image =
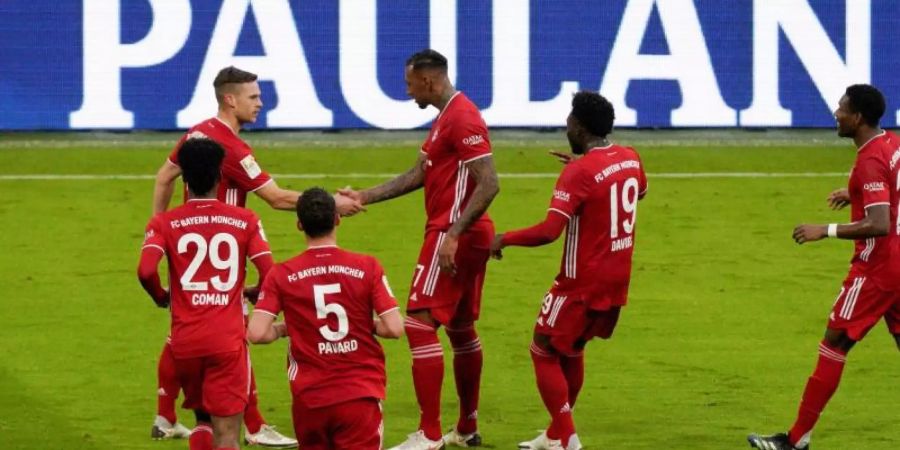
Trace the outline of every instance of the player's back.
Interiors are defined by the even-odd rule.
[[[222,146],[225,151],[225,157],[222,163],[222,176],[217,193],[217,198],[226,204],[243,207],[246,205],[247,194],[260,188],[272,180],[271,176],[260,168],[252,153],[252,148],[245,142],[224,122],[215,117],[199,123],[188,130],[175,147],[168,158],[170,162],[177,165],[177,156],[182,144],[188,139],[195,138],[203,138],[210,139]],[[184,194],[187,199],[187,190]]]
[[[384,398],[385,375],[384,370],[384,352],[374,336],[373,313],[383,313],[381,304],[393,309],[396,304],[389,290],[380,265],[373,257],[349,252],[332,246],[310,248],[300,255],[276,266],[269,275],[278,287],[281,305],[290,336],[291,358],[289,372],[293,393],[300,396],[309,407],[325,406],[363,397]]]
[[[595,148],[567,166],[563,175],[573,178],[573,192],[558,192],[553,195],[576,196],[579,203],[569,221],[561,270],[556,280],[563,288],[567,284],[573,285],[575,289],[592,291],[622,286],[627,289],[630,278],[637,214],[637,203],[646,190],[647,184],[642,164],[636,151],[632,148],[615,145],[602,148]]]
[[[201,200],[197,199],[157,216],[150,222],[153,230],[162,234],[169,267],[172,326],[171,339],[173,352],[179,359],[237,350],[244,344],[245,336],[242,308],[242,300],[247,258],[268,252],[268,247],[263,238],[255,214],[246,209],[227,205],[217,200]]]

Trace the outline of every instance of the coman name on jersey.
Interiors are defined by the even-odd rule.
[[[196,293],[192,295],[192,304],[195,306],[227,306],[229,303],[229,295],[222,293]]]

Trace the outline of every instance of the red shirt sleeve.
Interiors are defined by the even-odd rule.
[[[272,253],[269,245],[260,219],[253,213],[249,228],[250,238],[247,255],[248,259],[253,260],[260,256]]]
[[[477,112],[467,112],[459,116],[458,120],[453,123],[451,134],[454,147],[458,154],[460,159],[465,163],[491,154],[491,145],[489,139],[488,131],[484,121]]]
[[[271,176],[261,169],[250,149],[247,145],[241,142],[241,145],[232,145],[228,155],[223,162],[222,171],[224,177],[243,190],[249,192],[255,191],[271,181]]]
[[[557,181],[550,204],[549,209],[570,218],[575,215],[588,193],[589,186],[586,181],[586,177],[583,170],[576,163],[571,163],[566,165],[563,171]]]
[[[261,311],[276,316],[283,310],[280,295],[280,289],[278,285],[278,279],[281,278],[283,270],[280,265],[276,265],[270,271],[263,283],[254,311]]]
[[[639,171],[640,171],[639,177],[638,198],[641,199],[646,195],[648,187],[648,183],[646,175],[644,168],[643,162],[638,158],[640,165]]]
[[[165,240],[162,234],[158,216],[154,216],[151,220],[146,228],[138,270],[138,278],[144,288],[154,301],[158,304],[166,298],[166,291],[162,286],[158,271],[158,266],[160,261],[165,254]]]
[[[376,314],[382,315],[394,309],[398,308],[398,304],[389,285],[387,278],[381,265],[375,258],[372,258],[372,268],[370,272],[372,275],[372,307]]]
[[[168,157],[168,161],[174,165],[179,166],[178,159],[178,153],[181,147],[188,137],[188,134],[185,134],[178,142],[173,149]]]
[[[155,249],[165,255],[166,251],[165,238],[163,234],[162,224],[159,215],[152,217],[145,229],[145,237],[142,246],[142,251],[150,249]]]
[[[874,157],[868,157],[861,160],[854,170],[858,173],[859,181],[862,187],[863,201],[864,208],[875,205],[881,204],[890,205],[890,171],[885,161]]]

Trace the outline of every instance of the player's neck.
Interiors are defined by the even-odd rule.
[[[448,85],[443,91],[439,99],[435,105],[439,111],[443,111],[452,98],[457,92],[457,91],[452,85]]]
[[[584,147],[588,153],[592,149],[600,148],[604,148],[608,147],[612,144],[608,139],[604,137],[605,138],[599,138],[593,139],[587,142]]]
[[[884,131],[879,127],[868,128],[868,127],[863,130],[861,130],[854,136],[854,140],[855,146],[859,149],[874,138]]]
[[[230,128],[232,132],[237,135],[240,131],[240,123],[234,115],[230,114],[225,111],[219,110],[216,117]]]
[[[337,247],[336,233],[331,233],[330,235],[313,238],[306,235],[307,248],[326,247]]]

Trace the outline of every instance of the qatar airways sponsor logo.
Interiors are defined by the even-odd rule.
[[[886,190],[884,182],[871,182],[870,183],[866,183],[863,187],[865,191],[872,192],[876,192]]]
[[[222,293],[196,293],[192,295],[191,304],[195,306],[227,306],[229,303],[229,295]]]
[[[562,190],[554,190],[553,195],[554,199],[556,199],[565,202],[569,202],[570,200],[570,193],[567,192]]]
[[[318,342],[318,350],[320,355],[345,354],[354,352],[358,350],[358,343],[356,339],[347,340],[336,342]]]
[[[484,142],[485,140],[482,135],[478,134],[479,135],[473,135],[465,138],[461,141],[466,145],[471,146],[475,146]]]

